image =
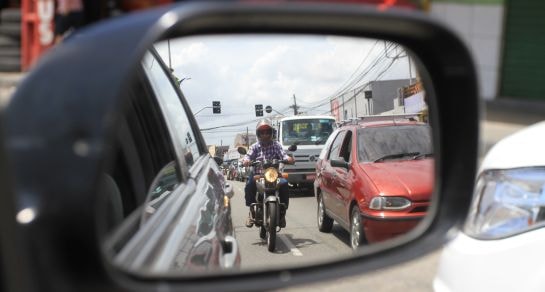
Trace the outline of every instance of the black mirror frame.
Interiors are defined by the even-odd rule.
[[[6,288],[13,291],[48,290],[101,291],[130,289],[148,291],[171,286],[172,290],[235,291],[277,289],[285,286],[349,276],[416,258],[441,246],[447,239],[448,232],[462,223],[468,210],[477,163],[479,106],[475,71],[468,49],[452,32],[423,15],[400,11],[381,12],[372,7],[346,5],[295,3],[191,3],[164,7],[102,23],[84,30],[45,56],[20,86],[2,119],[3,134],[0,140],[6,151],[0,153],[2,189],[0,204],[2,279]],[[397,240],[371,247],[359,256],[341,261],[310,267],[296,267],[281,271],[261,271],[200,277],[148,278],[143,275],[129,274],[115,268],[105,259],[99,244],[101,237],[95,218],[96,191],[95,187],[99,171],[104,165],[108,150],[102,146],[112,139],[116,124],[115,113],[125,106],[120,98],[146,50],[155,42],[170,37],[221,33],[298,33],[335,34],[383,39],[399,43],[412,52],[423,71],[422,79],[430,100],[430,118],[433,128],[436,163],[435,204],[429,211],[431,215],[416,230]],[[18,211],[25,207],[37,208],[35,221],[23,224],[15,220]],[[77,153],[72,146],[84,140],[92,149],[86,156]],[[82,67],[89,72],[105,72],[101,76],[80,78]],[[71,80],[53,91],[48,86],[56,80]],[[61,98],[68,95],[79,96],[79,99],[66,100]],[[54,172],[49,168],[56,159],[58,163]],[[43,102],[48,101],[48,109],[44,109]]]

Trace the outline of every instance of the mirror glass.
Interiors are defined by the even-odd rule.
[[[121,197],[110,212],[119,220],[109,225],[105,248],[108,257],[119,267],[145,275],[181,275],[229,271],[252,271],[314,264],[353,256],[365,248],[403,235],[412,230],[427,215],[434,186],[434,159],[426,95],[415,60],[401,45],[384,40],[322,35],[245,35],[208,35],[166,40],[155,44],[145,56],[127,93],[130,101],[119,136],[119,154],[109,179],[104,183],[106,191]],[[257,196],[255,189],[266,190],[267,200]],[[267,164],[259,163],[264,158],[282,160]],[[242,164],[243,153],[252,161],[248,165]],[[251,146],[259,140],[259,146]]]

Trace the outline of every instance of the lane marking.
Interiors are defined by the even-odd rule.
[[[297,256],[303,256],[302,252],[297,248],[295,246],[284,234],[281,234],[276,236],[282,240],[282,241],[286,246],[291,251],[292,255]]]

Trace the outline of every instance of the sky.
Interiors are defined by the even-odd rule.
[[[376,79],[381,80],[409,78],[409,65],[407,55],[399,45],[377,40],[351,37],[311,35],[210,35],[204,36],[186,37],[158,43],[155,47],[167,65],[171,67],[175,76],[183,80],[180,86],[194,113],[208,145],[233,145],[235,134],[249,131],[254,132],[257,121],[254,106],[261,103],[263,107],[270,106],[275,110],[270,114],[265,113],[265,117],[281,113],[288,116],[293,114],[294,95],[300,112],[310,115],[329,114],[329,98],[336,95],[340,92]],[[221,114],[212,114],[212,101],[221,101]],[[415,76],[414,67],[410,75]],[[213,130],[203,129],[221,127]]]

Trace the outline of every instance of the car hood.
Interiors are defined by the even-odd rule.
[[[425,201],[429,200],[433,189],[433,185],[434,171],[433,167],[434,159],[422,159],[420,160],[411,160],[374,163],[360,163],[361,167],[373,182],[379,193],[390,196],[404,196],[414,201]]]
[[[545,121],[527,127],[515,133],[504,138],[498,142],[489,150],[482,163],[479,172],[490,169],[505,169],[523,167],[541,166],[545,165],[545,155],[542,155],[545,144]]]

